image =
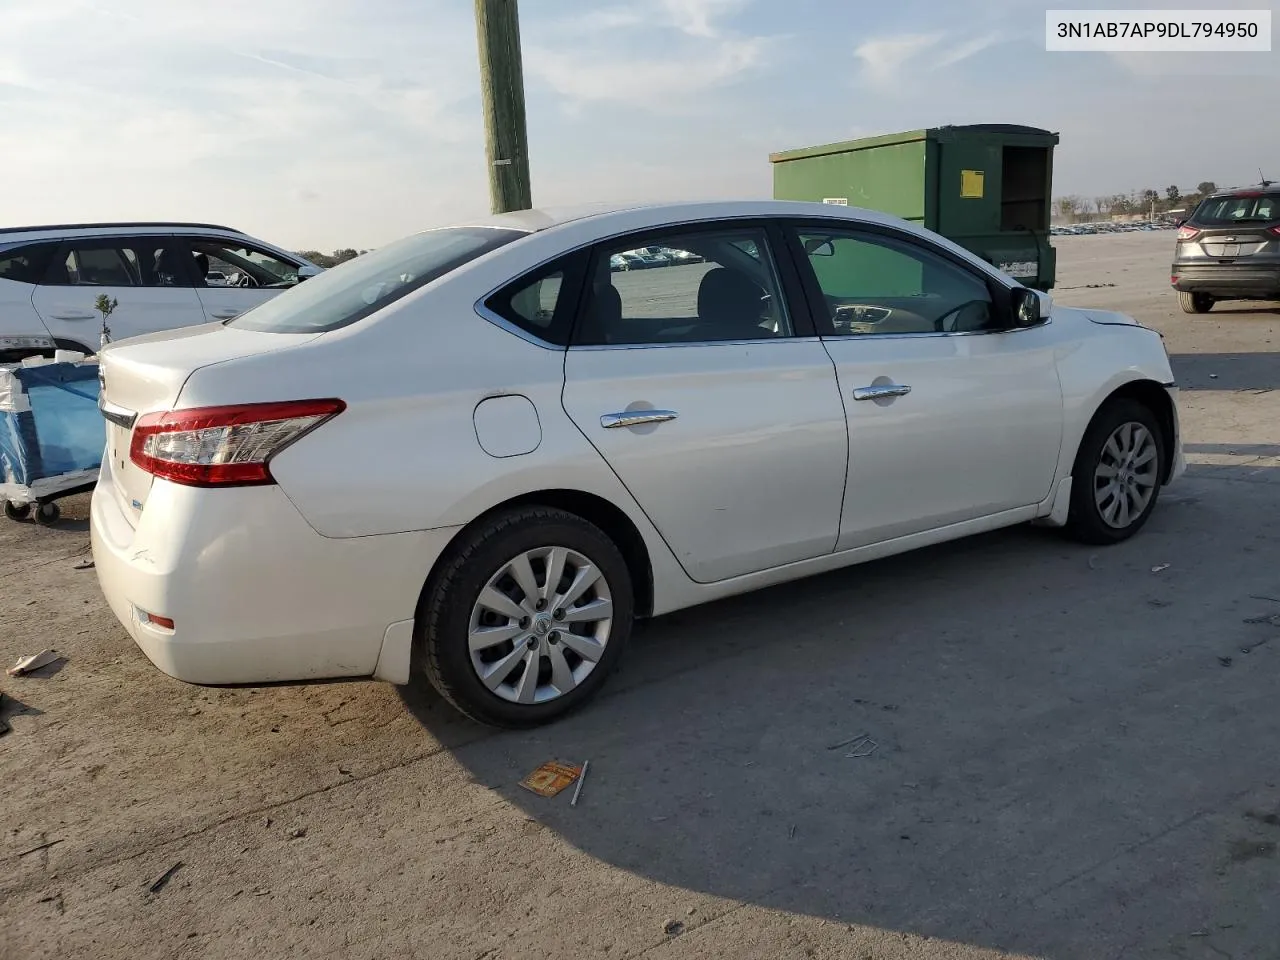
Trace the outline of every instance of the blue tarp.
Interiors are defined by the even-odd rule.
[[[0,498],[25,502],[69,486],[93,482],[93,474],[99,469],[106,440],[104,421],[98,409],[98,365],[94,362],[57,362],[38,365],[0,367]]]

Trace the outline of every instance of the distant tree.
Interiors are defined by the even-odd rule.
[[[344,248],[334,251],[330,258],[335,265],[354,259],[359,256],[359,252],[352,248]]]
[[[1098,196],[1094,198],[1094,206],[1098,215],[1103,216],[1107,215],[1111,210],[1114,198],[1110,196]]]
[[[1149,205],[1159,199],[1159,193],[1155,189],[1149,188],[1142,191],[1141,196],[1141,200],[1144,205]]]
[[[1202,198],[1217,191],[1217,185],[1212,181],[1204,181],[1197,185],[1196,191]]]
[[[336,262],[330,256],[315,250],[309,250],[307,251],[299,251],[298,255],[319,267],[326,268],[334,266]]]
[[[1085,199],[1077,195],[1068,195],[1058,198],[1055,202],[1055,208],[1061,217],[1074,220],[1080,213],[1086,209]]]
[[[1170,185],[1165,191],[1167,199],[1171,205],[1178,203],[1181,198],[1181,193],[1179,189],[1176,185]]]
[[[1121,215],[1131,213],[1135,207],[1134,199],[1124,194],[1116,194],[1111,198],[1110,205],[1110,212],[1114,215]]]

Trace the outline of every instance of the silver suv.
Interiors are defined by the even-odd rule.
[[[1190,217],[1179,225],[1174,263],[1171,270],[1171,281],[1184,312],[1199,314],[1208,312],[1215,302],[1226,300],[1280,300],[1280,186],[1268,181],[1257,187],[1218,192],[1203,199]]]
[[[113,340],[234,317],[321,271],[319,267],[290,252],[225,226],[184,223],[112,223],[0,228],[0,362],[11,362],[32,355],[51,355],[55,348],[94,353],[99,346],[103,319],[94,306],[102,293],[118,303],[107,322]]]

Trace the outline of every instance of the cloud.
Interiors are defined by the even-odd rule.
[[[863,75],[872,84],[883,87],[900,85],[923,73],[932,73],[953,66],[978,54],[992,46],[1003,42],[1009,38],[996,30],[970,37],[954,36],[941,32],[890,35],[866,41],[854,50],[855,57],[862,61]]]
[[[562,98],[573,114],[592,104],[622,103],[645,112],[680,113],[701,108],[697,95],[728,84],[757,68],[763,59],[767,38],[762,36],[736,36],[727,30],[723,21],[747,5],[747,0],[659,0],[641,11],[637,6],[600,8],[577,17],[534,27],[525,46],[524,59],[527,76],[542,82]]]

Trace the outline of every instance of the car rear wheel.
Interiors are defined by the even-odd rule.
[[[1203,314],[1210,311],[1214,303],[1213,299],[1209,294],[1178,291],[1179,305],[1183,312],[1190,314]]]
[[[631,631],[634,603],[630,573],[619,549],[601,529],[573,514],[552,508],[530,507],[500,513],[464,533],[424,592],[416,626],[423,665],[431,684],[454,706],[477,721],[503,727],[532,727],[555,719],[581,706],[597,692],[616,665]]]
[[[1158,500],[1166,441],[1157,418],[1147,406],[1132,399],[1119,399],[1109,403],[1098,412],[1083,438],[1072,472],[1071,504],[1066,530],[1077,539],[1091,544],[1114,544],[1131,537],[1146,523]]]

